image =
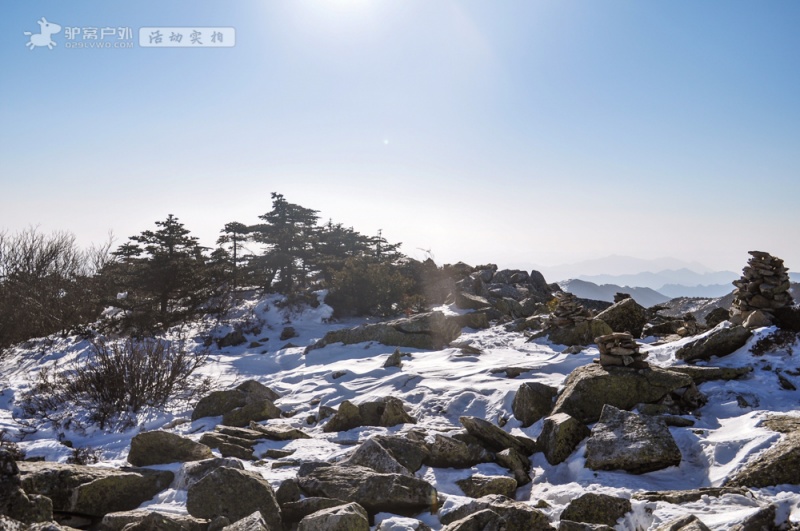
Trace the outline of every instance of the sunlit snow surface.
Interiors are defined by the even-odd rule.
[[[339,433],[323,433],[320,426],[308,425],[306,419],[317,412],[318,404],[336,407],[345,399],[358,403],[389,395],[401,398],[419,423],[415,426],[446,432],[459,427],[458,416],[475,415],[496,423],[507,419],[506,430],[536,438],[541,430],[541,421],[524,429],[510,411],[514,395],[521,383],[531,380],[559,387],[573,369],[591,362],[599,353],[593,346],[578,354],[563,354],[564,347],[541,340],[530,344],[522,334],[509,332],[500,326],[478,331],[465,329],[459,340],[482,350],[480,355],[464,355],[457,347],[431,352],[404,348],[403,368],[383,368],[385,360],[396,348],[372,343],[346,346],[336,344],[304,354],[304,347],[323,337],[328,330],[361,324],[364,320],[328,323],[332,311],[326,305],[289,313],[274,306],[279,297],[243,301],[223,324],[209,319],[182,330],[190,346],[201,350],[203,337],[224,335],[237,323],[264,322],[260,333],[248,335],[245,345],[218,350],[212,347],[209,363],[201,369],[222,390],[248,379],[256,379],[283,395],[275,403],[292,417],[269,422],[282,422],[306,430],[314,439],[261,443],[255,448],[258,456],[270,448],[296,450],[287,460],[339,460],[354,450],[354,444],[378,433],[403,433],[413,425],[390,428],[361,428]],[[517,491],[517,499],[534,504],[543,499],[550,507],[543,510],[555,521],[571,499],[590,491],[628,497],[638,491],[687,489],[720,485],[725,478],[781,437],[760,425],[769,412],[799,415],[800,392],[780,389],[775,370],[798,370],[800,355],[782,351],[755,357],[748,351],[756,339],[771,332],[764,328],[744,347],[726,358],[712,360],[708,365],[729,367],[752,366],[755,370],[746,378],[730,382],[712,381],[698,387],[710,400],[698,411],[693,428],[670,428],[684,456],[680,466],[640,475],[617,472],[595,472],[584,468],[585,440],[566,462],[551,467],[540,453],[533,455],[534,481]],[[104,433],[96,429],[83,433],[60,433],[44,425],[18,443],[30,456],[64,463],[72,452],[58,441],[60,435],[78,447],[89,446],[101,452],[100,467],[125,465],[131,438],[141,430],[166,429],[197,439],[221,420],[209,417],[190,423],[191,408],[183,404],[168,411],[150,411],[138,415],[139,427],[120,433]],[[727,529],[768,501],[778,504],[780,514],[800,522],[800,487],[784,485],[755,491],[755,498],[740,496],[704,497],[696,502],[679,505],[633,501],[634,511],[618,524],[617,529],[649,529],[685,513],[694,513],[712,529]],[[88,343],[77,338],[52,337],[11,349],[0,362],[0,427],[13,437],[29,431],[14,420],[23,416],[17,401],[43,367],[65,364],[90,352]],[[478,472],[488,475],[509,473],[496,464],[482,464],[470,469],[422,469],[416,473],[449,497],[440,510],[446,511],[468,500],[454,482]],[[168,512],[185,513],[186,491],[181,488],[179,465],[156,466],[177,472],[174,484],[144,505]],[[246,468],[260,472],[274,486],[297,474],[297,466],[273,466],[275,460],[267,459],[260,465],[245,463]],[[664,366],[678,365],[673,353],[686,340],[655,347],[651,338],[642,342],[652,364]],[[384,529],[405,530],[409,520],[383,512],[376,517],[376,525],[385,520]],[[299,336],[288,340],[299,347],[285,348],[278,335],[287,324],[295,328]],[[424,513],[417,517],[436,530],[442,528],[436,516]],[[508,367],[527,369],[518,378],[508,378],[501,369]],[[737,396],[744,397],[752,407],[740,407]],[[261,341],[262,347],[248,348],[251,341]]]

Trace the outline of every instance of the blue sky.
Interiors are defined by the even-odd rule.
[[[111,229],[120,242],[174,213],[208,245],[227,221],[253,222],[270,208],[270,191],[365,233],[382,232],[412,256],[423,257],[418,248],[431,249],[437,261],[497,262],[502,266],[550,265],[618,254],[649,258],[670,256],[720,269],[741,269],[751,248],[764,249],[784,258],[792,271],[800,271],[800,177],[800,2],[683,1],[657,2],[616,1],[294,0],[123,2],[30,0],[3,4],[0,20],[0,228],[15,230],[30,225],[73,231],[82,243],[100,242]],[[65,30],[53,36],[56,47],[27,49],[25,31],[36,32],[41,16],[64,27],[131,27],[134,48],[70,49]],[[147,26],[234,27],[237,44],[232,48],[171,49],[139,47],[138,28]]]

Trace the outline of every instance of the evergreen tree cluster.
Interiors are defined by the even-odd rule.
[[[408,269],[409,260],[399,252],[400,243],[389,243],[381,234],[366,236],[331,220],[320,225],[318,211],[288,202],[282,194],[272,193],[272,208],[253,225],[232,221],[223,227],[215,250],[204,247],[172,213],[154,228],[131,237],[112,252],[110,245],[84,252],[76,247],[73,236],[63,232],[47,237],[34,228],[16,235],[0,234],[0,349],[29,338],[77,331],[82,324],[97,319],[105,308],[117,308],[117,323],[130,334],[147,336],[201,314],[222,311],[237,292],[256,289],[297,298],[321,288],[329,291],[327,300],[339,315],[391,315],[424,305],[418,272]]]

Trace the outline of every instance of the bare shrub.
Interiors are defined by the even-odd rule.
[[[75,412],[85,412],[89,423],[96,424],[102,429],[113,425],[123,430],[134,423],[133,416],[145,408],[162,408],[174,400],[187,402],[210,389],[210,381],[194,375],[195,370],[206,362],[206,352],[197,353],[186,350],[183,343],[151,338],[141,340],[130,338],[122,341],[108,343],[101,339],[93,341],[89,358],[76,361],[62,371],[42,369],[37,382],[30,391],[23,396],[23,411],[28,415],[62,425],[77,422],[80,429],[80,418]]]

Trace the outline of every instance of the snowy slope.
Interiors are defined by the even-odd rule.
[[[598,353],[593,346],[578,354],[563,354],[564,348],[546,342],[528,343],[522,334],[508,332],[500,326],[478,331],[465,329],[461,339],[484,351],[479,355],[465,355],[455,347],[433,352],[407,349],[402,368],[383,368],[384,361],[395,349],[378,344],[331,345],[304,355],[303,347],[322,337],[328,330],[359,323],[327,323],[332,311],[326,305],[290,314],[276,308],[277,297],[244,301],[224,324],[207,321],[195,323],[184,332],[198,350],[207,334],[223,335],[237,322],[264,322],[261,332],[248,336],[245,345],[215,351],[202,369],[221,389],[251,378],[258,380],[283,395],[275,404],[294,415],[281,421],[313,434],[313,439],[262,443],[255,449],[258,455],[270,447],[296,450],[291,460],[339,459],[353,450],[353,444],[377,433],[398,433],[411,426],[388,428],[365,427],[339,433],[323,433],[320,427],[306,424],[306,417],[317,412],[318,404],[336,407],[345,399],[358,403],[388,395],[402,398],[422,428],[446,431],[459,427],[458,416],[477,415],[493,422],[507,418],[506,430],[536,438],[542,421],[523,429],[510,410],[515,391],[525,380],[560,386],[572,369],[591,362]],[[786,351],[755,357],[748,350],[756,338],[731,356],[714,361],[713,365],[756,368],[748,378],[731,382],[708,382],[699,387],[710,399],[695,419],[694,428],[670,428],[683,454],[681,466],[641,475],[618,472],[597,472],[584,468],[585,441],[562,465],[550,466],[541,453],[533,455],[535,481],[517,490],[517,499],[534,503],[544,499],[553,520],[580,492],[595,491],[627,497],[640,490],[687,489],[720,485],[724,478],[774,442],[779,435],[758,426],[769,412],[795,413],[800,402],[800,392],[778,389],[776,370],[799,370],[800,360]],[[76,337],[40,339],[14,349],[0,363],[0,428],[12,434],[22,434],[22,426],[12,417],[22,415],[17,399],[30,385],[41,367],[59,364],[88,352],[88,343]],[[125,464],[131,437],[140,430],[169,429],[196,439],[219,422],[220,418],[206,418],[190,423],[191,406],[178,404],[168,411],[149,411],[138,416],[139,426],[123,433],[68,432],[61,435],[77,446],[90,446],[102,452],[102,466]],[[634,510],[619,529],[648,529],[691,510],[713,529],[726,529],[757,508],[755,499],[730,495],[679,506],[666,503],[633,502]],[[470,469],[435,469],[424,467],[417,473],[449,496],[445,507],[467,500],[454,482],[479,471],[485,474],[508,474],[496,464],[482,464]],[[18,443],[31,457],[42,456],[48,460],[65,461],[72,452],[58,442],[59,432],[43,427]],[[756,491],[756,496],[773,500],[800,522],[800,486],[783,486]],[[185,491],[172,487],[147,504],[165,511],[185,513]],[[644,345],[652,364],[667,366],[678,364],[673,353],[686,340],[661,346]],[[248,468],[258,471],[276,487],[285,479],[296,475],[297,467],[247,464]],[[281,348],[280,331],[289,322],[300,335],[291,340],[298,348]],[[519,366],[527,370],[514,380],[500,369]],[[418,516],[435,530],[441,527],[435,515]],[[742,408],[736,398],[741,396],[754,406]],[[248,348],[248,343],[260,339],[262,347]]]

